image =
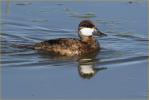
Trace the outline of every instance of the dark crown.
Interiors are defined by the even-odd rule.
[[[84,20],[80,22],[79,27],[79,28],[81,27],[85,27],[92,28],[96,26],[93,24],[94,23],[89,20]]]

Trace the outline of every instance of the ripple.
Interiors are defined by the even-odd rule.
[[[131,39],[135,41],[149,41],[148,39],[143,37],[131,35],[129,34],[124,34],[126,33],[122,34],[117,34],[113,36],[115,36],[127,39]]]
[[[1,61],[4,67],[30,67],[35,66],[33,67],[46,66],[46,67],[53,66],[63,66],[68,65],[72,66],[75,63],[79,64],[77,60],[73,58],[72,59],[58,58],[55,57],[51,58],[48,56],[44,57],[35,51],[34,50],[21,48],[14,47],[11,45],[29,45],[48,39],[63,37],[68,37],[72,38],[77,36],[73,35],[75,33],[72,29],[54,28],[47,28],[42,26],[32,25],[27,24],[29,23],[19,21],[7,20],[6,21],[2,21],[2,25],[3,25],[8,28],[8,29],[0,33],[2,37],[0,41],[2,44],[2,51],[1,51],[3,58],[2,56],[2,61]],[[138,34],[139,33],[123,32],[115,32],[112,30],[108,31],[105,32],[108,33],[108,36],[104,38],[98,38],[102,45],[105,49],[101,51],[97,57],[95,62],[100,65],[104,65],[119,64],[134,62],[140,61],[148,59],[148,56],[140,56],[140,54],[145,51],[146,46],[145,45],[141,45],[141,49],[138,50],[138,42],[135,41],[140,41],[144,43],[145,42],[149,40],[145,37],[142,37],[136,34]],[[92,18],[97,16],[93,13],[89,12],[82,14],[78,14],[80,13],[72,11],[69,9],[67,9],[68,14],[72,17],[81,18]],[[112,19],[107,21],[98,19],[95,21],[98,23],[112,25],[118,25],[122,23],[120,22]],[[35,20],[38,22],[43,21],[42,19],[40,20]],[[129,41],[127,40],[131,40],[131,42]],[[135,57],[133,56],[131,55],[135,55]],[[143,50],[144,48],[144,51],[140,51]]]
[[[96,17],[96,14],[92,12],[81,13],[80,11],[80,13],[76,11],[69,8],[64,8],[65,12],[71,17],[78,18],[92,18]]]
[[[35,27],[31,29],[30,27],[30,30],[39,30],[44,31],[51,32],[54,33],[52,32],[57,33],[69,33],[74,31],[66,29],[53,28],[55,29],[44,28],[46,27],[35,26]]]
[[[1,36],[6,38],[4,38],[7,42],[9,38],[10,39],[15,39],[15,41],[20,40],[21,40],[25,41],[29,39],[25,37],[21,35],[21,36],[13,34],[1,33],[0,34],[3,35]],[[11,42],[13,41],[11,40],[10,40]]]
[[[29,2],[19,2],[21,3],[16,3],[16,5],[22,6],[31,5],[33,3]]]
[[[97,16],[93,13],[85,13],[83,14],[74,14],[70,15],[70,17],[81,18],[93,18]]]
[[[114,64],[120,64],[124,63],[135,62],[139,61],[146,60],[149,58],[149,56],[139,56],[135,57],[131,57],[123,58],[115,59],[111,59],[105,60],[98,62],[98,64],[103,65],[108,65],[111,64],[109,65]]]
[[[1,20],[1,25],[9,25],[21,27],[29,27],[31,26],[27,24],[22,22],[9,20]]]

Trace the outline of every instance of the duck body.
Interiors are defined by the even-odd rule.
[[[90,53],[94,53],[100,50],[100,46],[98,42],[93,35],[98,35],[96,36],[104,35],[105,35],[105,34],[101,32],[96,28],[95,24],[94,24],[89,20],[85,20],[81,21],[78,27],[78,33],[79,37],[78,39],[76,38],[61,38],[48,40],[38,43],[36,43],[33,47],[33,49],[38,50],[49,52],[49,53],[54,54],[69,56],[73,56],[88,55]]]
[[[60,55],[71,56],[79,56],[84,55],[89,53],[93,53],[99,51],[100,49],[100,47],[98,41],[97,42],[95,38],[91,36],[92,37],[86,37],[86,39],[85,40],[81,40],[76,38],[62,38],[49,40],[38,43],[37,42],[34,46],[34,49],[39,50],[45,51],[56,54]]]

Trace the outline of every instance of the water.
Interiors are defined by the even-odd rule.
[[[2,95],[4,99],[28,98],[32,99],[33,98],[86,98],[92,99],[99,98],[139,98],[146,99],[147,97],[147,45],[148,41],[147,34],[147,5],[146,1],[129,3],[127,2],[80,2],[42,2],[28,1],[30,2],[17,1],[13,2],[8,0],[2,2],[2,16],[0,20],[1,26],[1,49],[2,57],[1,55],[2,71]],[[41,54],[33,50],[13,47],[14,44],[21,45],[25,45],[37,43],[48,39],[61,38],[70,38],[74,37],[77,38],[76,30],[79,22],[84,19],[90,19],[95,22],[100,30],[108,35],[107,37],[97,38],[101,44],[102,50],[96,57],[92,58],[89,57],[80,59],[75,58],[55,57],[51,57],[46,54]],[[89,66],[93,69],[94,73],[93,75],[84,75],[81,71],[83,65]]]

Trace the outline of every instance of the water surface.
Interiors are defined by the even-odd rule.
[[[0,20],[2,28],[1,32],[2,60],[2,70],[3,88],[2,95],[4,99],[27,98],[75,98],[91,98],[89,99],[98,98],[138,98],[147,99],[147,45],[148,41],[147,34],[147,2],[135,2],[131,3],[125,2],[58,2],[38,2],[32,1],[28,2],[8,1],[2,1],[2,16]],[[17,48],[11,45],[29,45],[49,39],[60,38],[78,38],[76,31],[79,22],[84,19],[89,19],[95,22],[100,30],[108,35],[107,37],[97,38],[101,45],[102,49],[100,53],[95,57],[91,58],[89,57],[81,59],[76,59],[60,57],[60,58],[50,56],[46,54],[40,54],[39,52],[29,49]],[[91,66],[95,73],[92,75],[81,75],[81,69],[83,65],[87,66]]]

